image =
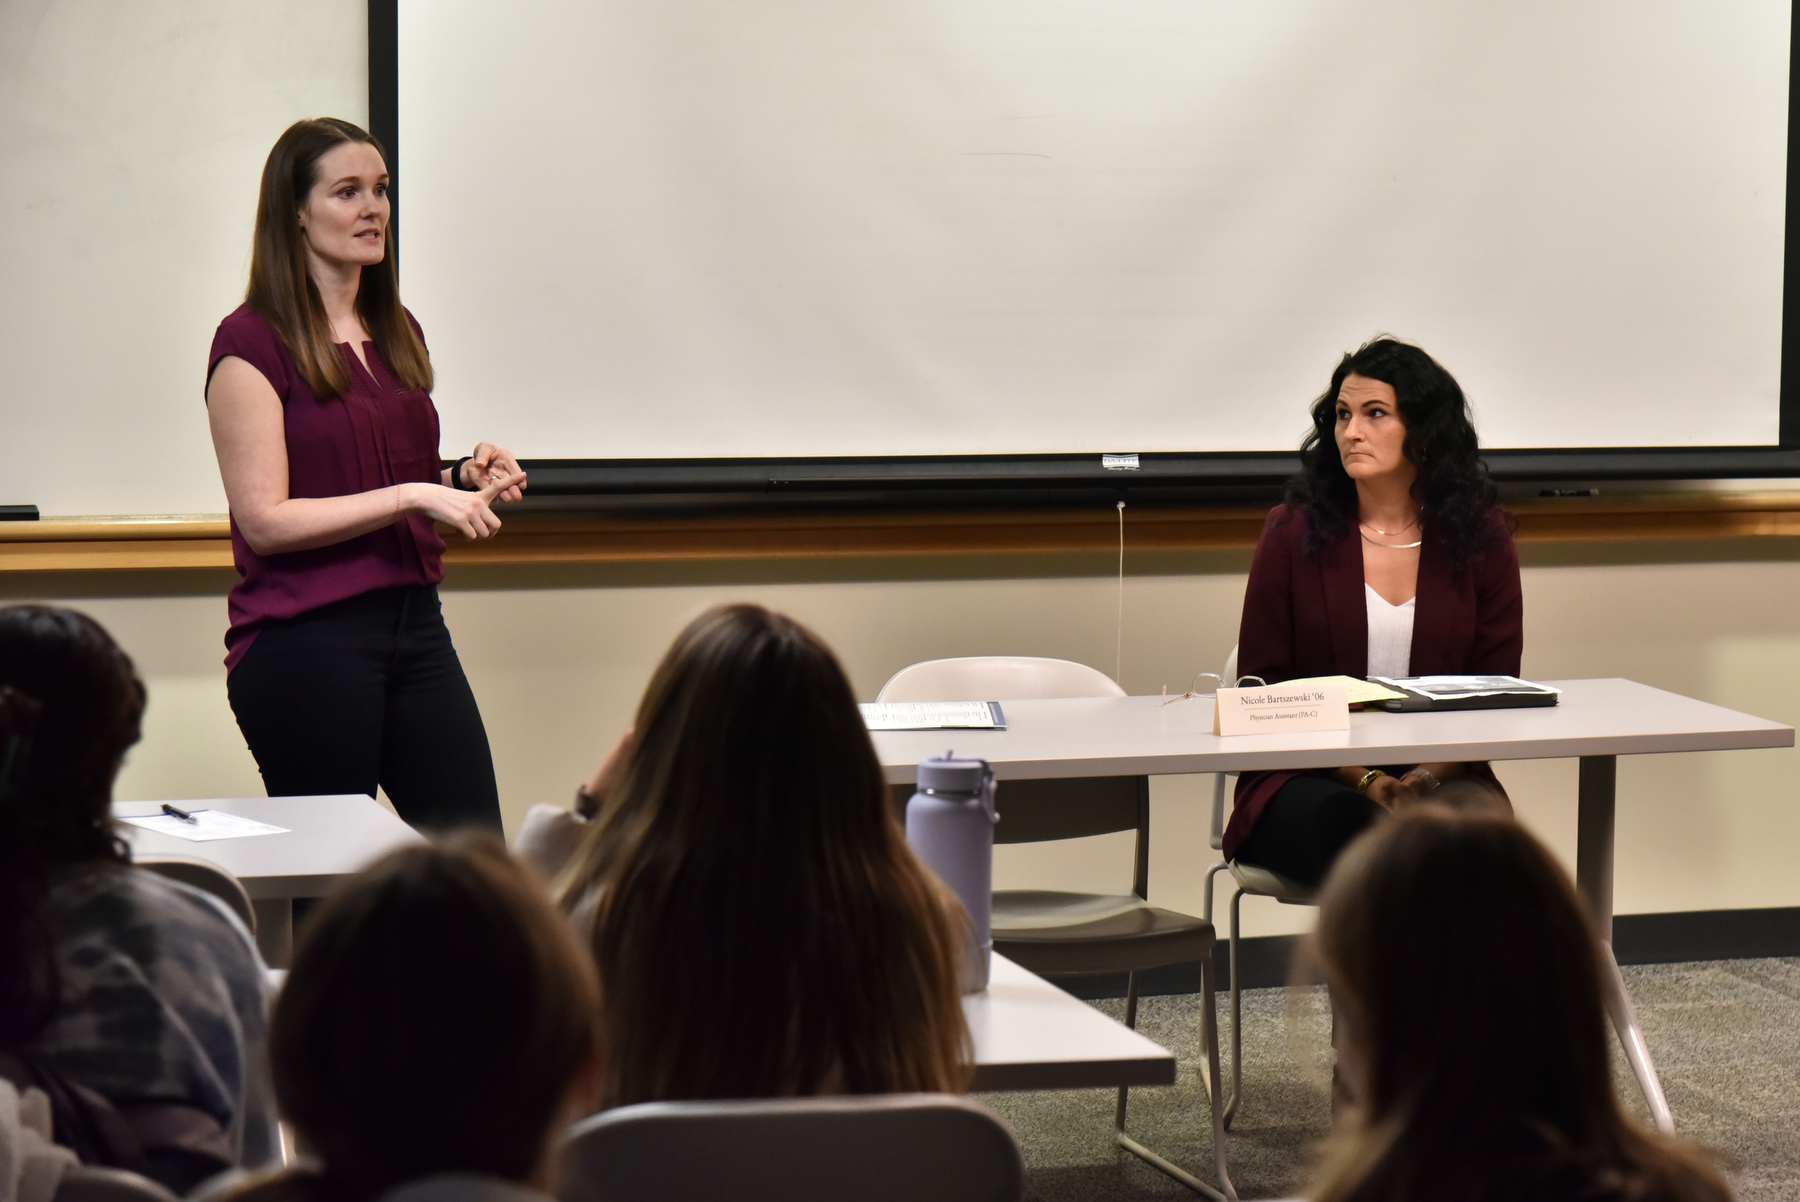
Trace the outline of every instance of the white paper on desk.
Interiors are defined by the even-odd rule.
[[[192,823],[168,814],[122,817],[122,821],[153,831],[193,841],[209,841],[279,833],[289,833],[289,829],[228,813],[208,810],[192,810]]]
[[[867,729],[873,731],[960,729],[1006,729],[1006,721],[998,702],[901,702],[897,703],[862,703],[859,707]]]

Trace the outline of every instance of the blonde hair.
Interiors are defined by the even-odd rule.
[[[825,644],[799,624],[755,605],[714,608],[681,632],[655,672],[638,710],[634,748],[561,888],[562,899],[594,952],[603,985],[601,1043],[606,1105],[658,1100],[962,1089],[969,1077],[969,1042],[956,979],[966,921],[958,905],[908,850],[848,681]]]

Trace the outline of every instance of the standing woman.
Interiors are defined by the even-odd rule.
[[[1253,558],[1240,628],[1239,671],[1271,683],[1322,675],[1518,674],[1522,647],[1522,593],[1510,523],[1480,460],[1477,436],[1462,391],[1450,374],[1421,349],[1384,336],[1344,357],[1312,410],[1313,428],[1301,446],[1302,467],[1266,523]],[[1486,763],[1431,763],[1411,765],[1361,765],[1320,772],[1268,771],[1241,774],[1222,848],[1227,857],[1255,864],[1306,885],[1318,886],[1341,849],[1384,812],[1398,810],[1455,777],[1469,776],[1490,787],[1480,795],[1510,813],[1503,790]]]
[[[296,122],[278,139],[263,169],[247,301],[220,324],[211,349],[206,392],[211,430],[229,503],[237,581],[231,592],[227,663],[230,704],[271,795],[366,793],[383,786],[404,820],[421,827],[500,826],[496,784],[485,729],[442,617],[436,586],[443,579],[442,543],[432,523],[443,522],[469,539],[490,538],[501,526],[490,505],[519,499],[526,477],[510,453],[485,442],[452,470],[441,470],[432,368],[421,330],[400,302],[389,232],[388,172],[381,149],[367,132],[339,119]]]

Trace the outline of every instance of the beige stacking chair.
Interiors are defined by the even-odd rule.
[[[1023,1168],[1017,1144],[1001,1120],[979,1103],[951,1095],[903,1094],[868,1096],[639,1104],[604,1112],[576,1125],[562,1153],[561,1202],[847,1202],[1014,1202],[1022,1196]]]

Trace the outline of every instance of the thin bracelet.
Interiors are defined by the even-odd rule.
[[[1367,789],[1376,779],[1387,776],[1386,772],[1378,768],[1374,768],[1365,773],[1359,780],[1356,786],[1357,791],[1366,795]]]
[[[401,485],[394,485],[394,492],[395,497],[394,518],[396,522],[402,519],[401,490]]]

